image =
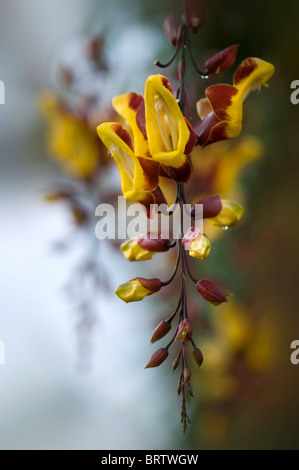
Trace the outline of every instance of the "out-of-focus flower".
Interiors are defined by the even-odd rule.
[[[265,61],[258,58],[248,58],[241,63],[234,76],[233,86],[224,84],[212,85],[205,90],[206,98],[202,99],[197,102],[197,107],[198,115],[203,120],[194,127],[197,135],[199,144],[202,146],[221,140],[238,136],[242,130],[243,102],[251,91],[253,91],[263,85],[266,86],[268,81],[272,76],[275,70],[273,65]]]
[[[156,278],[150,279],[146,279],[139,277],[131,280],[119,286],[115,291],[116,295],[122,300],[127,303],[132,302],[140,301],[144,299],[144,297],[149,296],[159,291],[162,285],[160,280]]]
[[[95,131],[86,120],[82,119],[68,108],[54,93],[49,92],[41,95],[39,102],[40,108],[48,123],[48,132],[47,139],[49,152],[60,164],[68,175],[78,178],[89,178],[99,169],[101,157],[103,149],[98,140]]]
[[[191,126],[183,115],[177,102],[173,94],[171,86],[167,78],[159,74],[148,77],[145,87],[145,109],[146,129],[150,154],[154,160],[162,164],[164,172],[177,181],[187,181],[191,173],[191,163],[188,157],[194,147],[196,140],[196,136]]]

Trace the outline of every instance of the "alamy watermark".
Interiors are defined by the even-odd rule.
[[[5,346],[3,341],[0,341],[0,366],[3,365],[5,365]]]
[[[291,89],[295,89],[296,90],[292,92],[290,96],[291,103],[295,105],[297,105],[299,102],[299,80],[293,80],[290,86]]]
[[[118,203],[117,208],[110,204],[101,204],[97,206],[95,213],[100,219],[97,223],[95,229],[95,234],[99,240],[108,239],[113,239],[124,240],[134,238],[143,233],[147,233],[149,238],[154,239],[160,238],[165,239],[177,239],[185,235],[191,227],[195,227],[196,233],[203,233],[203,208],[201,204],[196,204],[196,211],[191,215],[192,206],[187,204],[168,206],[167,204],[151,205],[148,209],[148,214],[140,203],[128,204],[124,197],[118,197]]]
[[[0,80],[0,104],[5,104],[5,86],[4,82]]]
[[[291,342],[290,348],[295,350],[291,353],[290,360],[293,365],[298,365],[299,363],[299,340],[295,340]]]

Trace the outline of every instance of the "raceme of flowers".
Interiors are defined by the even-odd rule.
[[[187,7],[184,12],[182,24],[172,15],[165,22],[164,31],[175,47],[175,52],[168,64],[155,63],[162,68],[171,64],[180,51],[178,70],[179,83],[175,94],[167,77],[159,74],[149,76],[145,84],[144,96],[131,92],[113,98],[113,107],[124,120],[124,124],[112,122],[103,123],[98,126],[98,135],[118,165],[123,195],[129,200],[141,203],[151,218],[151,204],[166,202],[160,186],[164,178],[175,181],[177,185],[177,195],[174,202],[181,210],[186,201],[184,185],[192,176],[192,151],[195,146],[202,148],[215,142],[238,136],[242,130],[243,102],[251,92],[267,84],[274,72],[274,65],[258,58],[248,58],[241,63],[234,74],[233,85],[222,84],[209,86],[206,90],[205,97],[197,102],[196,106],[200,121],[192,127],[184,115],[185,103],[185,56],[187,50],[196,69],[203,76],[216,75],[232,65],[236,59],[237,46],[230,46],[206,61],[204,73],[200,71],[195,64],[190,45],[190,31],[196,32],[201,25],[198,16],[191,14]],[[157,367],[167,359],[170,347],[176,342],[180,342],[180,350],[173,362],[173,371],[181,364],[181,371],[178,384],[178,392],[182,399],[181,414],[182,429],[184,433],[190,420],[186,410],[186,389],[193,396],[190,383],[191,371],[187,362],[187,346],[191,344],[193,361],[200,367],[203,361],[203,355],[192,339],[193,327],[188,315],[186,280],[188,274],[200,296],[215,306],[227,301],[229,293],[210,279],[196,279],[190,269],[187,255],[202,260],[208,257],[212,246],[208,237],[192,226],[185,234],[181,225],[181,236],[176,240],[164,240],[161,235],[152,240],[150,232],[122,243],[121,251],[129,261],[144,261],[152,258],[155,253],[177,250],[177,258],[174,270],[168,280],[135,278],[119,286],[116,290],[117,297],[127,303],[141,300],[156,293],[171,283],[180,269],[181,291],[175,311],[154,330],[151,340],[152,344],[161,339],[170,331],[172,322],[176,321],[172,338],[167,345],[157,350],[150,359],[145,368]],[[202,197],[193,207],[190,216],[196,217],[198,205],[202,205],[203,219],[220,228],[234,227],[243,216],[244,210],[240,204],[217,195]],[[200,152],[195,151],[196,158],[200,158]]]

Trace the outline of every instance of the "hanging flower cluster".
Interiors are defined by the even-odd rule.
[[[177,194],[174,203],[182,211],[186,200],[184,186],[192,176],[192,152],[200,159],[200,152],[193,151],[196,146],[200,149],[210,144],[238,136],[242,130],[243,102],[250,92],[266,85],[274,72],[273,65],[259,58],[247,58],[238,66],[233,79],[233,85],[222,84],[209,86],[205,92],[205,96],[195,104],[200,121],[192,126],[185,116],[186,101],[185,74],[187,52],[197,72],[204,78],[218,74],[235,63],[238,45],[230,46],[206,61],[203,71],[198,68],[191,50],[190,32],[196,33],[203,24],[205,12],[198,8],[199,2],[185,1],[181,23],[173,14],[165,20],[164,29],[166,35],[175,48],[174,54],[166,65],[156,61],[156,65],[163,68],[169,66],[179,53],[178,72],[178,87],[174,93],[169,81],[165,76],[159,74],[149,76],[145,84],[144,96],[132,92],[113,98],[113,108],[127,123],[108,122],[98,125],[98,135],[118,164],[123,195],[130,201],[137,201],[145,207],[148,217],[151,217],[151,205],[166,202],[160,186],[165,178],[175,181],[177,185]],[[202,353],[193,340],[193,326],[188,316],[187,276],[191,279],[197,292],[208,302],[216,306],[228,301],[229,293],[210,279],[198,279],[193,275],[189,266],[188,256],[202,260],[207,258],[211,249],[210,239],[193,226],[185,233],[181,221],[180,236],[175,240],[166,240],[161,236],[152,240],[151,233],[143,234],[122,244],[121,251],[129,261],[142,261],[150,259],[155,253],[177,250],[177,257],[174,270],[168,280],[135,278],[119,286],[116,290],[117,296],[126,303],[140,301],[169,285],[179,272],[181,283],[181,289],[176,310],[156,327],[150,342],[155,343],[167,334],[174,324],[172,337],[167,344],[156,351],[151,357],[145,368],[156,368],[168,358],[170,349],[177,341],[180,345],[179,352],[173,362],[173,371],[181,365],[178,386],[178,392],[182,399],[181,410],[182,429],[184,434],[189,420],[186,409],[186,391],[193,395],[190,383],[191,370],[188,364],[187,350],[190,345],[193,362],[200,367],[203,361]],[[217,195],[202,198],[192,206],[191,217],[195,218],[198,210],[202,209],[203,219],[218,227],[226,228],[235,226],[243,216],[244,210],[240,204]]]

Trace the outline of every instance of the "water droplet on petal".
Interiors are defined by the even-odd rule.
[[[225,227],[221,227],[223,228],[221,229],[226,231],[230,228],[228,226],[224,226]]]

